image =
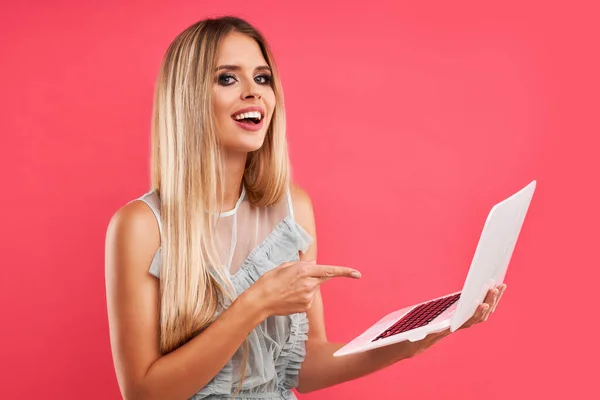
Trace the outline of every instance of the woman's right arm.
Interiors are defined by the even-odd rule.
[[[210,382],[232,357],[249,333],[263,320],[271,315],[285,315],[307,311],[321,283],[336,277],[357,278],[353,269],[335,266],[326,266],[300,262],[284,264],[266,273],[236,299],[208,328],[179,348],[165,355],[159,353],[159,281],[148,272],[151,261],[160,244],[160,239],[157,222],[151,210],[143,202],[135,201],[121,208],[112,218],[107,229],[105,263],[107,303],[111,346],[116,373],[122,395],[126,400],[151,399],[188,399]]]
[[[151,261],[159,245],[160,238],[156,220],[152,212],[145,204],[135,201],[121,208],[112,218],[107,229],[105,255],[106,291],[111,345],[116,374],[123,398],[128,400],[147,399],[188,399],[205,386],[225,365],[241,345],[248,334],[267,316],[259,302],[252,299],[253,291],[247,291],[241,296],[205,330],[181,347],[162,357],[159,351],[159,281],[148,272]]]

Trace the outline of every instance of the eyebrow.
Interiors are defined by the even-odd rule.
[[[237,71],[241,70],[241,67],[237,65],[219,65],[215,70],[215,72],[225,69],[226,70],[230,70]],[[264,66],[259,66],[255,68],[255,71],[271,71],[270,67],[266,65],[262,65]]]

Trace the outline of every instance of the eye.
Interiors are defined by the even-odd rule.
[[[236,81],[236,79],[233,75],[229,74],[222,74],[218,76],[218,83],[223,86],[228,86],[232,84]]]
[[[271,75],[265,74],[261,75],[259,75],[255,77],[255,82],[257,82],[259,84],[267,85],[271,83],[272,79]]]

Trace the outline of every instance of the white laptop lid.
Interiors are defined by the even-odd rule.
[[[483,228],[457,307],[451,321],[451,332],[455,331],[473,315],[479,305],[483,302],[488,291],[496,285],[503,283],[505,275],[536,186],[536,181],[534,180],[521,190],[497,204],[491,209]]]

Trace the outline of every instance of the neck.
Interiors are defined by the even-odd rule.
[[[227,211],[232,210],[235,206],[241,194],[241,186],[247,157],[247,153],[243,153],[223,152],[223,158],[225,171],[224,172],[225,179],[224,184],[224,194],[222,211]]]

